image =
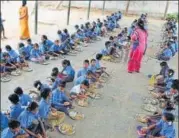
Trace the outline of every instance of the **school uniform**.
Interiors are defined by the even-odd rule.
[[[174,42],[175,46],[175,51],[178,52],[178,42]]]
[[[89,69],[87,68],[83,68],[79,70],[77,74],[77,78],[79,78],[81,76],[87,75],[86,74]]]
[[[20,56],[14,51],[16,50],[11,49],[13,50],[8,51],[8,53],[11,59],[15,62],[16,62],[16,59]]]
[[[30,57],[31,50],[33,49],[33,45],[32,44],[28,44],[25,48],[26,56],[27,61]]]
[[[25,94],[21,94],[19,97],[19,101],[22,106],[28,106],[28,104],[32,102],[32,99],[29,95]]]
[[[24,130],[23,129],[19,129],[21,130],[17,133],[12,132],[10,128],[7,128],[3,130],[1,134],[1,138],[14,138],[18,136],[19,135],[21,135],[26,134]]]
[[[71,65],[66,67],[65,68],[62,72],[62,73],[67,75],[67,76],[64,81],[69,82],[73,81],[75,76],[75,71],[72,67]]]
[[[46,56],[42,56],[42,54],[40,50],[38,49],[33,49],[31,50],[30,59],[35,62],[36,62],[40,59],[43,59],[44,61],[45,57]]]
[[[168,75],[168,71],[169,69],[168,65],[165,67],[164,67],[161,69],[159,74],[163,76],[165,79]]]
[[[10,108],[10,119],[17,119],[21,113],[21,112],[25,109],[21,107],[23,106],[19,103],[15,105],[12,105]]]
[[[164,82],[166,85],[165,90],[167,91],[171,89],[172,83],[174,79],[172,78],[174,77],[168,77],[166,78],[165,78]]]
[[[86,75],[78,77],[75,81],[75,85],[79,85],[80,84],[85,80],[90,81],[88,80]]]
[[[172,52],[170,48],[167,48],[165,49],[164,50],[158,57],[158,60],[162,60],[167,61],[172,57]]]
[[[63,42],[66,40],[66,36],[62,33],[57,35],[59,36],[59,39],[62,43]]]
[[[54,90],[57,88],[62,81],[60,78],[56,78],[52,85],[51,89]]]
[[[101,68],[100,61],[96,59],[96,68],[99,69]]]
[[[94,73],[96,73],[97,69],[96,66],[91,66],[90,64],[89,69],[90,70]]]
[[[50,105],[50,101],[48,102],[42,98],[39,103],[39,113],[38,111],[39,116],[43,119],[47,119],[50,112],[50,107],[51,107]]]
[[[50,85],[44,84],[42,84],[40,90],[40,92],[44,92],[42,91],[47,88],[52,89],[48,86]]]
[[[58,110],[63,112],[68,115],[69,115],[69,113],[67,109],[68,106],[64,106],[64,102],[70,102],[69,98],[66,96],[64,92],[61,92],[58,88],[56,89],[52,92],[51,103],[52,103],[52,107],[56,108]]]
[[[1,131],[8,127],[8,119],[6,115],[1,112],[0,113],[0,118],[1,128],[0,129]]]

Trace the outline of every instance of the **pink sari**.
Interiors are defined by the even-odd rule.
[[[143,29],[137,28],[136,29],[134,32],[131,36],[131,40],[134,41],[138,41],[138,46],[134,48],[132,44],[129,58],[128,67],[128,72],[132,73],[133,72],[140,72],[141,64],[142,59],[146,48],[147,38],[147,32],[142,30]]]

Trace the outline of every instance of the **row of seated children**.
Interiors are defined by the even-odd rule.
[[[176,136],[176,130],[174,126],[174,122],[175,118],[178,118],[178,110],[179,90],[179,81],[178,79],[174,79],[174,70],[170,69],[166,61],[160,63],[161,69],[159,73],[159,74],[151,76],[152,75],[148,76],[153,80],[150,85],[152,85],[154,89],[149,89],[153,91],[152,93],[151,91],[152,96],[158,100],[160,104],[160,108],[162,108],[162,111],[158,110],[155,111],[153,115],[148,115],[142,116],[137,120],[143,123],[147,123],[147,127],[138,126],[137,128],[140,138],[160,138],[158,137],[167,138],[175,138]]]
[[[90,65],[88,60],[85,60],[83,64],[83,68],[78,71],[77,76],[75,80],[74,86],[71,90],[68,97],[65,92],[66,83],[74,81],[75,72],[71,65],[69,60],[62,60],[63,71],[59,72],[58,68],[53,68],[51,76],[52,76],[52,84],[46,84],[39,81],[34,81],[34,87],[38,89],[40,98],[39,101],[33,101],[33,98],[26,94],[21,87],[15,88],[14,93],[8,96],[8,98],[11,103],[10,111],[6,113],[1,113],[1,128],[2,132],[1,134],[2,138],[11,138],[22,135],[26,138],[30,136],[35,137],[41,138],[41,137],[45,138],[47,137],[46,133],[46,129],[50,129],[54,130],[58,126],[68,126],[68,131],[64,132],[59,128],[57,129],[65,134],[73,134],[75,131],[73,126],[67,123],[63,123],[65,115],[66,115],[75,120],[84,118],[84,115],[76,112],[71,111],[68,109],[73,109],[73,99],[86,99],[89,95],[86,93],[93,83],[100,82],[99,79],[103,72],[105,73],[105,68],[101,66],[100,61],[102,58],[102,54],[97,54],[96,59],[92,59]]]

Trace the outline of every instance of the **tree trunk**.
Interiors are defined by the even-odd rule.
[[[168,10],[169,4],[169,0],[167,0],[166,6],[164,14],[164,18],[165,20]]]
[[[126,16],[128,13],[129,8],[130,4],[130,0],[128,0],[127,3],[125,13]]]

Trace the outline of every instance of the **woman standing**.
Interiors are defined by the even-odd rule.
[[[22,5],[22,6],[19,11],[20,19],[19,17],[20,21],[20,32],[21,30],[20,38],[21,40],[25,40],[30,38],[29,30],[28,21],[28,7],[26,5],[26,0],[23,0]]]
[[[131,36],[132,45],[131,49],[130,54],[128,65],[128,73],[138,72],[139,73],[140,71],[141,63],[143,56],[145,53],[147,41],[147,33],[145,29],[145,27],[144,20],[143,22],[140,18],[137,23],[137,24],[136,28]]]

